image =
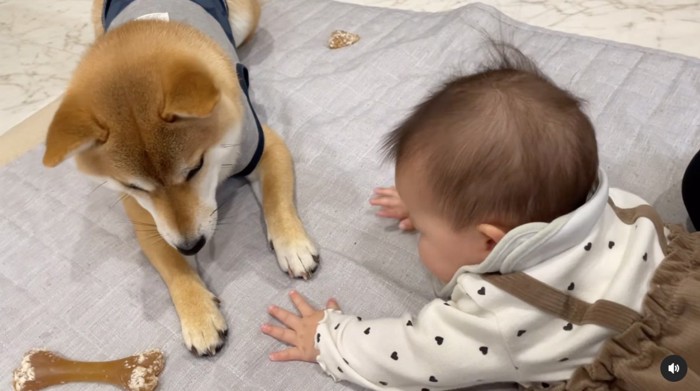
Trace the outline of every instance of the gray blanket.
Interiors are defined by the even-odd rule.
[[[286,292],[296,288],[318,305],[334,295],[345,311],[368,318],[417,312],[433,295],[428,276],[418,261],[414,235],[397,232],[394,222],[376,218],[367,202],[373,186],[393,184],[393,167],[383,162],[380,147],[382,137],[446,78],[475,70],[484,58],[483,33],[511,42],[533,58],[555,81],[588,101],[587,110],[597,128],[602,166],[609,174],[612,185],[640,194],[656,207],[667,221],[686,222],[680,196],[682,171],[700,143],[700,68],[698,60],[646,49],[553,32],[515,22],[489,7],[475,4],[451,12],[431,14],[369,8],[318,0],[274,0],[266,4],[259,32],[239,54],[250,69],[253,97],[262,118],[286,138],[296,162],[298,207],[303,221],[321,249],[322,263],[312,281],[293,281],[281,272],[266,243],[260,209],[249,186],[231,182],[222,191],[224,224],[195,262],[205,282],[221,299],[231,329],[228,344],[215,359],[194,358],[183,346],[178,319],[163,283],[141,253],[115,193],[96,187],[67,164],[48,171],[41,166],[42,147],[0,170],[0,352],[0,387],[6,387],[25,350],[41,346],[81,360],[111,360],[153,347],[163,349],[168,359],[161,378],[162,390],[337,390],[357,387],[334,383],[315,365],[304,363],[271,363],[266,354],[282,345],[258,332],[261,324],[269,320],[264,308],[271,303],[289,307]],[[337,50],[327,49],[328,35],[337,28],[360,34],[361,40],[353,46]],[[63,390],[111,389],[92,385],[72,385]]]

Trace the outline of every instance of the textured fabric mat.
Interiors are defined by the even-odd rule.
[[[161,378],[162,390],[337,390],[357,387],[334,383],[315,365],[303,363],[269,363],[267,353],[282,346],[259,332],[259,326],[268,319],[264,308],[271,302],[289,307],[286,292],[297,289],[318,304],[335,295],[345,311],[369,318],[415,312],[433,297],[428,276],[418,261],[414,235],[398,233],[392,222],[376,218],[367,202],[373,186],[392,184],[393,167],[382,163],[381,138],[447,77],[476,70],[483,58],[483,31],[514,44],[530,55],[551,78],[588,101],[587,110],[598,130],[601,161],[614,185],[640,194],[657,207],[667,221],[686,222],[680,196],[682,171],[700,143],[700,61],[676,55],[554,32],[517,23],[489,7],[475,4],[451,12],[431,14],[372,8],[315,0],[275,0],[267,2],[258,34],[239,54],[250,69],[253,97],[262,118],[285,137],[296,160],[298,207],[308,230],[321,249],[322,265],[311,281],[293,281],[280,271],[266,242],[260,209],[249,187],[230,183],[222,194],[225,225],[221,226],[211,244],[198,255],[198,269],[211,290],[221,298],[230,329],[228,344],[216,358],[196,359],[183,346],[179,322],[163,282],[141,253],[115,193],[97,187],[66,164],[49,171],[40,165],[43,148],[38,148],[0,170],[0,352],[0,387],[7,387],[24,352],[35,347],[49,348],[77,360],[104,360],[120,358],[151,347],[164,349],[168,359]],[[337,28],[360,34],[361,40],[353,46],[337,50],[327,49],[328,35]],[[61,390],[99,390],[112,388],[89,385],[68,385]]]

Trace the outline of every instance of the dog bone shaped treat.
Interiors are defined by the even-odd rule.
[[[150,350],[140,354],[113,361],[103,362],[87,362],[75,361],[64,358],[53,352],[42,350],[32,350],[25,355],[20,367],[14,371],[14,391],[30,391],[41,390],[47,387],[74,382],[94,382],[110,384],[129,391],[152,391],[157,387],[158,377],[164,367],[164,358],[162,352],[158,350]]]
[[[331,33],[329,40],[329,48],[334,49],[340,48],[352,45],[360,39],[359,35],[340,30],[336,30]]]

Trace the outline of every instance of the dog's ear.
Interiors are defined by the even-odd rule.
[[[164,106],[161,115],[164,120],[172,122],[180,118],[205,118],[211,114],[220,98],[220,92],[215,85],[212,78],[203,65],[194,61],[180,60],[174,60],[166,67],[163,77]]]
[[[107,130],[100,127],[94,119],[89,110],[89,105],[83,104],[74,96],[66,95],[57,110],[49,127],[46,140],[46,148],[43,159],[43,164],[48,167],[54,167],[75,154],[95,145],[106,141],[108,134]]]

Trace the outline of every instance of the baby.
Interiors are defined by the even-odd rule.
[[[418,250],[422,263],[444,285],[438,293],[441,298],[428,303],[417,316],[369,320],[342,313],[332,298],[324,311],[311,307],[296,291],[289,294],[300,315],[272,305],[268,312],[286,327],[264,324],[261,331],[291,346],[269,356],[274,361],[300,360],[318,363],[335,381],[344,380],[372,389],[441,390],[505,381],[527,384],[567,380],[578,366],[591,362],[614,331],[595,325],[577,326],[530,306],[487,281],[486,274],[522,272],[552,287],[591,303],[603,298],[640,311],[651,278],[664,256],[660,241],[664,235],[650,218],[630,218],[630,209],[646,203],[637,196],[609,187],[607,177],[599,167],[594,127],[580,108],[580,101],[541,74],[532,62],[516,49],[500,46],[500,58],[481,72],[451,80],[424,102],[386,139],[386,148],[395,162],[395,188],[378,188],[371,203],[380,207],[379,215],[399,220],[400,227],[419,231]]]

